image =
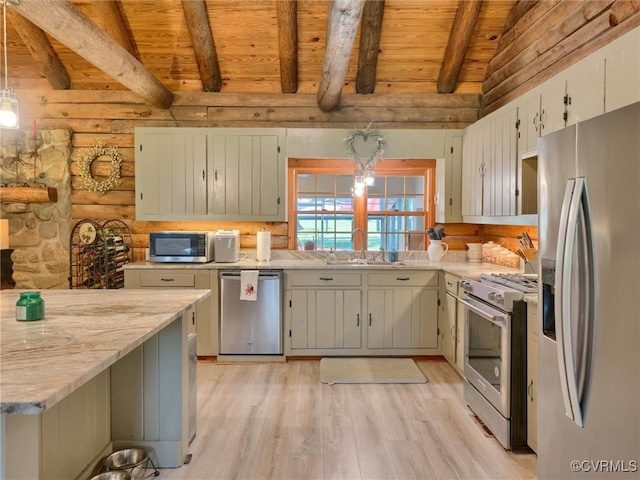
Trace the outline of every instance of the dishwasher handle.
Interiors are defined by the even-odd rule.
[[[219,273],[219,278],[227,280],[238,280],[239,282],[241,276],[240,271],[225,271]],[[278,279],[282,276],[280,272],[259,272],[258,279],[261,280]]]

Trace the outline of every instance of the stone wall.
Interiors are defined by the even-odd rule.
[[[11,132],[3,129],[0,134],[0,182],[6,186],[27,186],[43,185],[56,188],[58,201],[49,203],[1,203],[2,217],[9,219],[9,245],[13,252],[11,256],[13,263],[13,278],[16,289],[69,289],[69,248],[71,224],[71,130],[52,130],[38,131],[34,143],[33,132]]]

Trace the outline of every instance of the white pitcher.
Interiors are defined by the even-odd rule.
[[[441,240],[436,240],[430,239],[430,243],[427,249],[428,256],[430,261],[439,262],[448,250],[448,246],[445,242],[444,245]]]
[[[482,261],[482,249],[483,245],[480,243],[467,243],[468,249],[467,255],[469,262],[473,262],[478,263]]]

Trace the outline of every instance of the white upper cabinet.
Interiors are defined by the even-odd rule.
[[[483,122],[478,122],[466,128],[464,132],[463,145],[462,187],[462,216],[473,216],[482,215],[483,185],[485,167],[483,159],[483,151],[484,133]]]
[[[516,214],[517,157],[518,141],[518,108],[511,105],[500,109],[466,129],[463,141],[462,196],[462,215],[467,216],[507,216]]]
[[[606,82],[605,87],[605,111],[608,112],[636,102],[640,101],[640,27],[630,32],[612,42],[604,48]]]
[[[208,212],[207,189],[207,165],[208,161],[207,136],[202,129],[136,129],[136,218],[140,220],[188,220],[206,219]]]
[[[283,148],[285,136],[285,129],[224,129],[190,128],[136,128],[136,218],[140,220],[167,220],[286,221],[286,168]]]
[[[521,142],[522,151],[529,151],[537,149],[538,139],[542,136],[563,128],[565,124],[565,102],[566,88],[564,78],[554,77],[527,95],[518,103],[523,106],[520,126],[522,139],[526,139],[526,143]]]
[[[499,113],[490,120],[491,129],[489,157],[484,159],[488,165],[484,188],[484,206],[483,210],[485,215],[495,216],[516,215],[516,200],[517,134],[518,110],[511,105],[506,108],[500,109]]]
[[[242,129],[219,129],[209,135],[209,145],[212,152],[212,159],[210,172],[210,209],[213,219],[242,220],[285,221],[286,200],[285,195],[286,170],[283,150],[284,140],[284,130],[270,129],[246,131]]]
[[[462,210],[461,206],[462,198],[462,184],[461,177],[462,165],[463,131],[450,131],[445,136],[445,157],[436,159],[436,190],[434,202],[435,206],[435,222],[442,223],[462,222]]]
[[[575,64],[563,73],[566,80],[566,94],[565,98],[566,112],[565,118],[567,126],[595,117],[604,113],[605,91],[605,63],[603,57],[592,55]]]

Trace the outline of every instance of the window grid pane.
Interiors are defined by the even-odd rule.
[[[299,174],[296,208],[296,216],[297,248],[302,249],[327,250],[353,250],[352,234],[357,216],[356,207],[351,192],[353,181],[353,175],[331,174]],[[368,187],[366,201],[360,204],[366,209],[365,215],[367,225],[366,248],[373,251],[382,248],[386,250],[424,249],[425,221],[425,177],[421,175],[395,176],[378,175],[375,180],[375,185]],[[316,191],[308,191],[314,185]]]

